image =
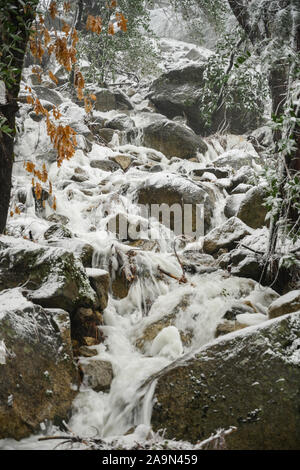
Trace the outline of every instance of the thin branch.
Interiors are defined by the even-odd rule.
[[[255,253],[256,254],[261,255],[265,255],[265,252],[259,251],[249,247],[237,241],[233,242],[237,245],[238,245]]]
[[[173,279],[177,280],[180,283],[186,283],[188,282],[185,276],[183,276],[180,278],[164,270],[159,266],[158,265],[158,269],[161,273],[166,275]]]

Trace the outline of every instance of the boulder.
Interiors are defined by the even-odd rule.
[[[47,221],[59,224],[66,225],[69,223],[69,219],[67,216],[60,214],[57,213],[57,211],[46,218]]]
[[[217,325],[215,337],[223,336],[223,335],[246,328],[250,326],[259,324],[266,321],[268,319],[266,315],[259,313],[243,313],[236,316],[236,321],[228,320],[224,320]]]
[[[83,240],[73,237],[74,238],[69,238],[55,239],[51,240],[51,245],[54,246],[63,248],[69,252],[71,252],[74,254],[75,258],[79,259],[82,264],[86,269],[92,266],[92,262],[94,251],[93,246]]]
[[[255,173],[253,168],[248,166],[247,164],[240,168],[236,171],[232,178],[232,181],[233,189],[237,187],[238,185],[243,184],[249,184],[249,182],[250,178],[254,176]]]
[[[94,104],[94,110],[99,111],[105,112],[118,109],[124,111],[134,109],[128,97],[120,90],[112,91],[106,88],[102,88],[94,92],[95,97],[96,95],[96,100]]]
[[[196,169],[192,171],[194,177],[202,177],[204,173],[211,173],[216,176],[216,178],[220,179],[223,178],[229,178],[230,174],[230,170],[228,169],[218,168],[212,167],[208,167],[206,168]]]
[[[110,157],[110,160],[116,163],[121,167],[123,171],[127,171],[131,165],[134,160],[130,155],[120,154],[112,157]]]
[[[299,353],[300,331],[300,313],[295,313],[221,337],[198,351],[194,357],[184,357],[155,375],[147,382],[147,386],[154,386],[154,402],[151,423],[155,431],[162,429],[166,430],[165,437],[195,443],[207,438],[221,428],[226,429],[233,425],[238,429],[225,439],[228,450],[289,450],[298,449],[300,445],[300,419],[299,408],[300,404],[299,385],[300,380]]]
[[[257,129],[256,129],[251,133],[249,137],[248,137],[252,144],[256,146],[256,145],[260,146],[260,150],[263,150],[264,147],[271,147],[273,143],[273,135],[272,130],[270,126],[263,126]]]
[[[203,249],[205,253],[212,254],[216,252],[222,248],[226,248],[230,249],[235,247],[235,243],[251,233],[251,229],[236,217],[232,217],[221,225],[217,227],[211,231],[205,236],[203,244]]]
[[[55,162],[57,162],[57,151],[54,149],[50,149],[41,154],[36,155],[36,160],[45,163],[51,164]]]
[[[44,238],[47,240],[57,239],[68,238],[72,238],[73,236],[72,232],[67,228],[63,225],[62,225],[58,223],[52,225],[46,230],[44,234]]]
[[[183,213],[184,211],[184,204],[191,204],[193,216],[192,225],[192,230],[196,231],[196,205],[199,204],[204,206],[204,228],[206,231],[210,227],[214,206],[214,198],[213,194],[209,193],[207,188],[203,185],[197,184],[190,180],[180,176],[175,176],[171,174],[165,174],[162,176],[158,173],[150,176],[136,191],[136,199],[139,204],[147,206],[148,205],[158,205],[165,204],[170,208],[173,204],[177,204],[181,206]],[[172,231],[174,228],[174,224],[171,219],[170,227]]]
[[[216,338],[220,337],[241,329],[245,328],[245,325],[238,324],[236,321],[224,320],[222,322],[217,325],[215,335]]]
[[[225,152],[213,162],[216,167],[229,167],[235,170],[239,170],[244,166],[252,166],[253,160],[257,160],[258,156],[252,153],[248,152],[238,149],[232,149]],[[248,175],[249,177],[249,172]]]
[[[110,143],[112,140],[115,134],[121,135],[119,131],[108,128],[102,128],[98,130],[97,130],[96,134],[106,141],[108,143]]]
[[[99,330],[99,326],[103,325],[103,319],[102,315],[99,311],[89,308],[79,307],[76,312],[72,314],[72,340],[77,342],[73,347],[77,354],[79,348],[84,345],[85,346],[98,345],[101,341],[101,335]]]
[[[161,152],[168,158],[176,157],[186,159],[196,156],[198,151],[204,153],[207,149],[205,142],[190,129],[185,126],[169,120],[163,119],[164,120],[154,122],[148,125],[143,128],[143,145],[152,148]]]
[[[262,186],[256,186],[251,189],[246,193],[244,198],[240,205],[236,216],[249,226],[254,229],[260,228],[264,225],[266,225],[265,219],[268,212],[267,207],[263,205],[266,197],[266,191],[265,187],[261,185]]]
[[[108,128],[121,131],[126,131],[131,129],[135,127],[135,122],[129,117],[125,114],[119,114],[112,119],[108,121],[105,123],[105,127]]]
[[[241,203],[244,198],[244,194],[243,194],[237,193],[239,194],[233,194],[226,199],[226,201],[224,209],[224,215],[228,218],[232,218],[230,217],[236,216]]]
[[[240,184],[234,188],[231,192],[232,195],[239,194],[244,194],[250,190],[253,186],[248,184],[242,183]]]
[[[114,93],[115,98],[116,102],[116,109],[125,111],[129,110],[128,111],[135,109],[134,108],[130,100],[126,94],[123,91],[119,90],[115,90]]]
[[[73,176],[71,178],[72,181],[80,183],[90,180],[89,179],[88,173],[85,170],[80,167],[76,167],[78,168],[75,168]]]
[[[242,248],[237,248],[229,252],[231,253],[224,254],[219,260],[219,264],[221,268],[226,269],[230,269],[230,273],[235,276],[249,278],[259,282],[265,279],[261,280],[261,276],[263,269],[264,261],[261,255],[252,252],[246,249]]]
[[[162,330],[171,326],[176,326],[177,316],[180,312],[185,311],[190,304],[190,295],[183,295],[179,302],[172,310],[158,320],[150,322],[152,323],[147,322],[142,334],[136,341],[136,347],[141,350],[145,354],[150,354],[151,348],[153,342],[157,336]],[[183,345],[187,346],[190,345],[193,335],[192,330],[179,330],[180,338]]]
[[[17,242],[14,238],[2,236],[0,239],[0,291],[21,285],[26,283],[26,295],[28,299],[46,308],[62,308],[70,313],[80,306],[87,307],[97,307],[98,301],[95,291],[91,287],[86,273],[81,263],[75,258],[74,254],[58,247],[45,247],[29,241],[21,240]]]
[[[61,105],[63,103],[63,99],[61,95],[56,91],[47,87],[41,85],[39,86],[35,86],[34,85],[33,90],[36,94],[39,100],[44,100],[49,102],[57,107]]]
[[[262,117],[263,106],[260,113],[244,109],[240,105],[238,96],[232,97],[235,104],[231,109],[226,109],[222,108],[214,115],[210,126],[208,126],[199,102],[203,92],[204,80],[203,74],[206,68],[206,62],[198,64],[190,64],[165,72],[157,79],[153,83],[150,89],[149,98],[159,112],[172,119],[176,116],[181,115],[186,116],[188,125],[197,133],[203,135],[209,135],[218,131],[222,124],[226,115],[226,122],[229,132],[238,134],[242,134],[258,127]]]
[[[96,111],[100,111],[105,112],[110,111],[116,109],[116,100],[115,96],[113,92],[105,88],[103,88],[94,92],[95,97],[96,95],[96,100],[94,103],[94,108]]]
[[[72,402],[75,396],[79,380],[78,372],[74,364],[70,336],[70,322],[68,313],[60,309],[45,309],[27,300],[22,294],[21,289],[17,288],[0,293],[0,340],[5,346],[6,355],[0,366],[1,375],[0,390],[0,438],[11,438],[19,440],[30,435],[34,432],[40,430],[40,423],[46,420],[58,425],[70,417]]]
[[[291,291],[275,300],[269,307],[268,313],[270,318],[275,318],[287,314],[298,311],[300,311],[300,290]]]
[[[200,274],[212,272],[216,271],[218,268],[216,265],[216,261],[213,256],[193,250],[185,250],[180,256],[183,268],[184,268],[185,272],[188,272],[192,274],[198,273]]]
[[[119,272],[116,272],[113,279],[111,287],[112,293],[114,297],[114,298],[121,299],[126,298],[129,292],[131,285],[129,281],[126,278],[123,273]]]
[[[113,372],[111,363],[107,361],[104,361],[94,357],[89,358],[85,358],[80,361],[80,367],[83,373],[83,384],[97,392],[104,392],[109,391],[111,383],[113,379]]]
[[[104,270],[100,269],[92,268],[87,268],[86,271],[88,277],[92,287],[95,291],[97,295],[99,303],[99,308],[103,311],[107,307],[108,299],[108,294],[110,283],[110,277],[108,272]]]
[[[90,161],[90,164],[93,169],[94,168],[100,169],[100,170],[108,172],[113,172],[117,171],[121,169],[121,166],[117,163],[111,160],[97,159]]]

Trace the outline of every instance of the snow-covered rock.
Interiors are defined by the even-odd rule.
[[[237,213],[237,217],[241,219],[246,224],[254,229],[260,228],[266,224],[265,218],[268,212],[267,208],[264,204],[266,196],[266,189],[264,185],[260,185],[252,188],[246,193],[244,199],[242,200]]]
[[[269,318],[275,318],[287,314],[298,311],[300,311],[300,290],[291,291],[275,300],[269,307]]]
[[[163,119],[163,120],[155,122],[143,128],[143,145],[157,150],[163,153],[167,158],[178,157],[184,159],[188,159],[196,156],[197,152],[204,153],[207,149],[205,142],[190,129],[173,121]]]
[[[90,358],[85,358],[80,360],[80,367],[83,373],[83,385],[90,388],[97,392],[105,392],[109,391],[110,386],[113,379],[113,371],[112,366],[110,362],[101,360],[95,356]]]
[[[62,308],[72,313],[75,308],[82,306],[97,306],[98,300],[95,292],[90,285],[87,275],[83,267],[79,261],[75,259],[74,254],[69,252],[62,248],[46,247],[37,244],[26,240],[2,236],[0,239],[0,265],[1,269],[0,280],[0,290],[18,286],[24,284],[27,294],[27,298],[40,305],[47,308]]]
[[[192,231],[196,230],[196,218],[195,213],[196,209],[196,205],[203,205],[204,209],[204,216],[205,230],[207,230],[211,222],[213,211],[214,201],[213,194],[203,185],[199,183],[197,184],[190,180],[182,177],[167,173],[152,175],[144,181],[136,191],[135,196],[138,203],[142,205],[162,204],[166,204],[170,209],[173,204],[178,204],[184,211],[184,204],[191,204],[193,210]],[[174,229],[174,222],[171,221],[170,225],[171,229]]]
[[[5,350],[5,359],[0,362],[1,379],[0,386],[0,438],[10,437],[16,439],[20,439],[27,436],[40,429],[40,423],[46,420],[53,420],[57,425],[64,419],[68,419],[78,383],[78,373],[74,364],[71,343],[69,314],[61,309],[45,309],[27,300],[23,295],[20,288],[16,288],[0,293],[0,331],[1,359]]]
[[[206,253],[211,254],[216,252],[221,248],[232,248],[235,246],[235,242],[237,242],[243,238],[251,233],[251,229],[245,224],[235,217],[232,217],[223,224],[217,227],[207,234],[204,239],[203,245],[203,249]]]
[[[300,358],[299,352],[300,332],[300,313],[290,315],[241,330],[222,337],[202,348],[192,357],[188,356],[176,361],[161,372],[155,375],[150,383],[155,387],[153,409],[151,423],[155,430],[166,428],[165,437],[187,440],[193,443],[208,437],[218,429],[236,426],[237,430],[226,439],[227,448],[231,450],[286,449],[299,449],[300,437],[298,430],[300,426],[299,404]]]

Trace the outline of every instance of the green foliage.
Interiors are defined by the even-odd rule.
[[[0,115],[0,132],[1,132],[9,136],[10,136],[14,133],[13,129],[10,128],[7,124],[7,119],[5,117],[1,117]]]
[[[299,139],[300,120],[299,113],[297,106],[300,96],[300,77],[299,68],[295,67],[293,72],[299,80],[292,81],[289,91],[289,95],[286,104],[283,115],[273,115],[270,124],[274,132],[281,136],[269,151],[268,167],[266,170],[266,178],[268,182],[268,196],[266,200],[266,205],[272,216],[277,229],[283,239],[289,239],[296,243],[300,236],[300,225],[299,221],[300,207],[300,177],[298,171],[293,170],[293,165],[291,164],[297,153],[299,146],[297,139]],[[289,217],[294,214],[294,221]]]
[[[116,30],[115,35],[109,34],[108,29],[109,23],[114,23],[114,19],[115,11],[109,9],[98,0],[97,4],[103,27],[100,35],[90,32],[82,31],[78,48],[78,54],[80,59],[87,59],[90,63],[89,69],[84,74],[86,80],[95,83],[104,84],[110,80],[114,80],[116,75],[141,76],[148,72],[155,65],[157,58],[154,48],[153,42],[151,41],[149,27],[149,16],[144,4],[144,0],[118,0],[118,10],[123,14],[127,21],[127,32]]]
[[[258,57],[246,50],[238,50],[237,47],[238,32],[230,34],[226,34],[217,45],[216,52],[208,59],[207,66],[204,73],[204,86],[200,98],[200,104],[203,115],[209,128],[212,117],[220,105],[225,106],[226,110],[237,109],[237,105],[241,111],[252,111],[261,113],[262,101],[268,97],[268,87],[266,74],[262,72],[258,65]],[[220,93],[222,93],[220,104]]]

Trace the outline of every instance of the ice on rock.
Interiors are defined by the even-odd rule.
[[[177,328],[173,326],[170,326],[165,328],[157,335],[152,344],[151,351],[152,356],[158,355],[159,356],[164,356],[173,360],[181,356],[183,352],[183,348],[182,343],[179,332]]]
[[[268,320],[268,318],[266,315],[258,313],[257,314],[253,314],[249,313],[250,314],[244,313],[246,314],[241,314],[236,316],[236,319],[238,323],[249,326],[259,324]]]
[[[7,353],[5,343],[2,339],[0,342],[0,366],[2,363],[2,365],[6,364],[6,359]]]

